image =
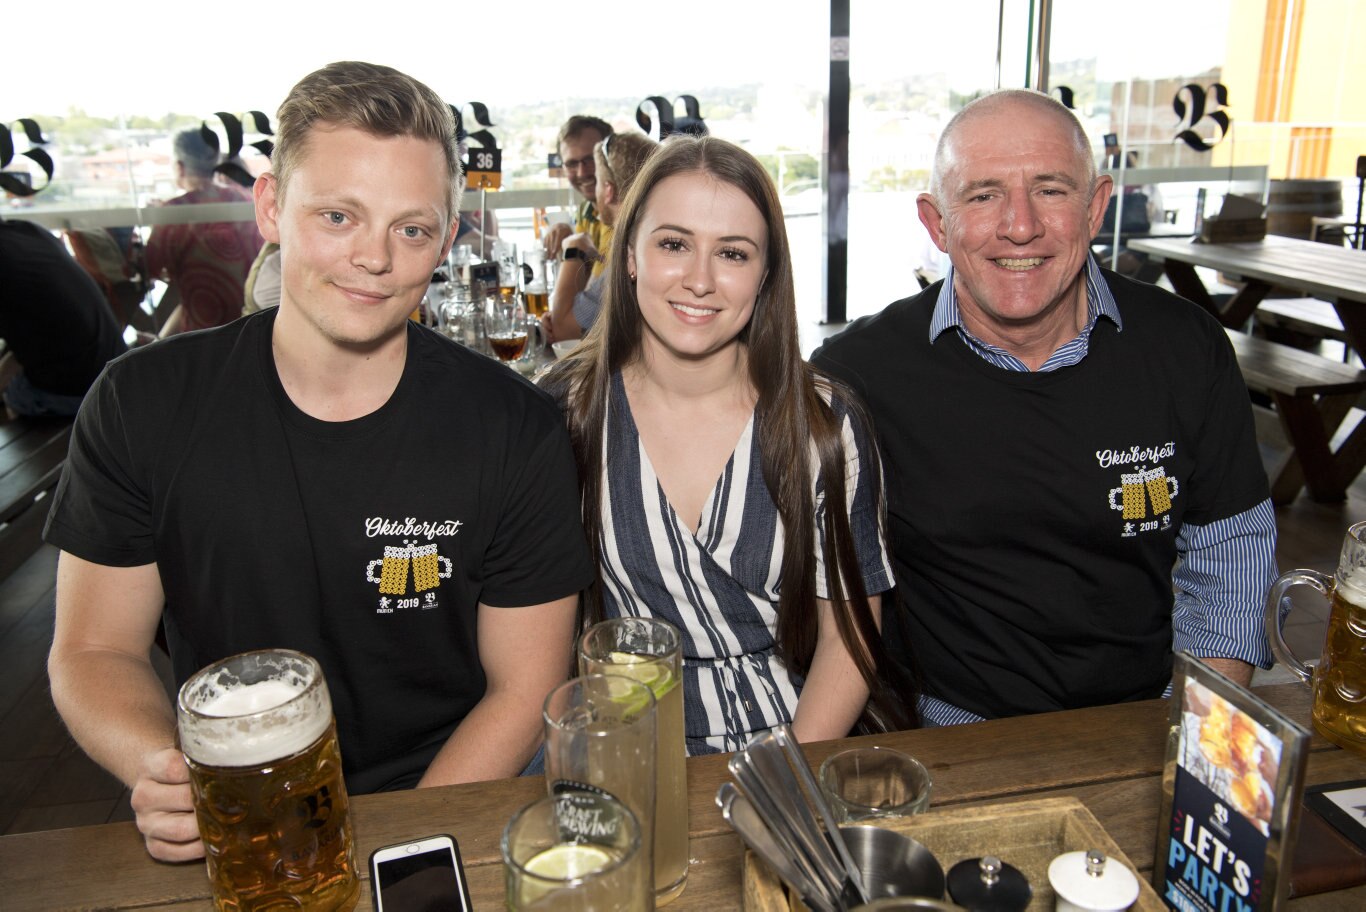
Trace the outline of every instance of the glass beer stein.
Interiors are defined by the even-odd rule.
[[[231,656],[196,673],[181,688],[177,702],[180,745],[189,766],[196,818],[206,849],[207,867],[216,908],[233,912],[282,908],[328,910],[352,908],[358,897],[359,887],[346,789],[328,690],[318,662],[305,654],[288,650],[264,650]]]
[[[1265,618],[1270,642],[1277,658],[1313,688],[1313,721],[1316,730],[1327,739],[1345,748],[1366,752],[1366,521],[1350,527],[1345,537],[1336,576],[1331,576],[1312,570],[1295,570],[1282,575],[1273,586],[1267,598]],[[1289,649],[1282,636],[1279,605],[1290,587],[1301,584],[1310,586],[1330,600],[1330,617],[1320,660],[1317,666],[1305,666]]]

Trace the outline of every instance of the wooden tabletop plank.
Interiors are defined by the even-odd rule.
[[[1366,303],[1366,253],[1342,247],[1268,234],[1264,241],[1220,244],[1200,244],[1178,239],[1136,239],[1129,243],[1130,249],[1161,259],[1173,259],[1218,270],[1245,279],[1253,279],[1330,300],[1344,299]]]

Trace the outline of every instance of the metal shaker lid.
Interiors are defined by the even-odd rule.
[[[958,904],[973,912],[1020,912],[1027,907],[1032,897],[1032,890],[1026,877],[1016,868],[995,856],[988,855],[980,858],[965,859],[957,863],[948,873],[947,886],[950,897]]]
[[[1139,883],[1134,873],[1123,862],[1107,859],[1103,852],[1094,849],[1089,851],[1075,851],[1060,855],[1051,862],[1049,869],[1049,881],[1058,897],[1077,908],[1099,912],[1115,912],[1126,909],[1134,903],[1139,893]]]

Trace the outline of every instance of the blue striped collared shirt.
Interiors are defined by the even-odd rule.
[[[1263,605],[1266,593],[1277,575],[1275,556],[1276,530],[1274,509],[1269,498],[1242,513],[1203,525],[1186,522],[1178,531],[1176,545],[1180,559],[1173,571],[1173,651],[1186,650],[1197,656],[1237,659],[1267,669],[1274,662],[1264,630]],[[1121,333],[1124,328],[1117,304],[1094,258],[1088,255],[1085,272],[1088,318],[1079,335],[1058,348],[1038,369],[1039,373],[1079,364],[1088,354],[1090,334],[1101,316],[1113,322]],[[931,345],[950,328],[958,332],[968,348],[993,365],[1007,370],[1028,371],[1027,366],[1015,356],[974,336],[963,326],[954,288],[954,270],[950,266],[936,302],[928,335]],[[928,695],[920,697],[920,711],[926,724],[934,727],[981,721],[981,716]]]

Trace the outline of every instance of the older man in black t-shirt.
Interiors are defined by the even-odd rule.
[[[966,106],[948,125],[937,149],[931,191],[918,199],[920,217],[953,266],[946,280],[853,325],[818,351],[812,361],[852,384],[867,400],[881,441],[888,479],[889,539],[904,613],[886,613],[889,651],[920,663],[925,686],[921,715],[930,723],[943,724],[1159,696],[1169,683],[1173,649],[1190,651],[1242,683],[1272,660],[1261,621],[1263,600],[1274,573],[1275,521],[1256,445],[1248,396],[1223,329],[1193,304],[1102,270],[1088,252],[1110,196],[1110,178],[1097,175],[1085,134],[1072,112],[1043,94],[1011,89]]]

